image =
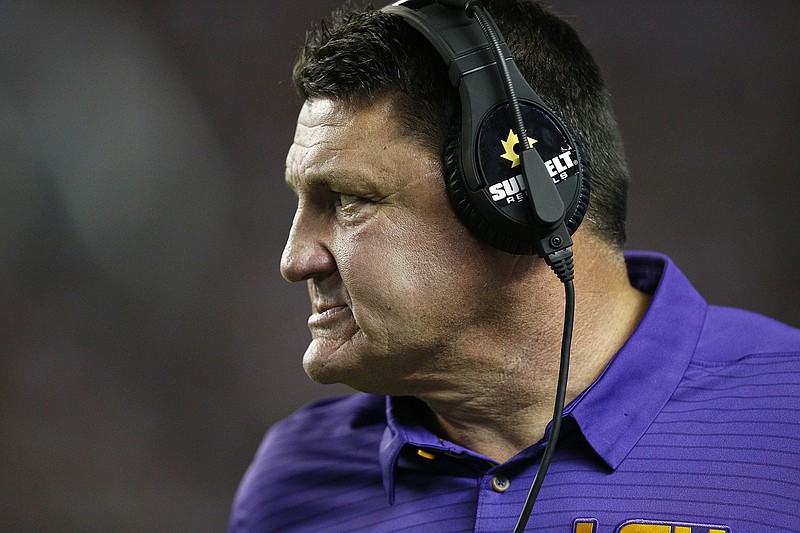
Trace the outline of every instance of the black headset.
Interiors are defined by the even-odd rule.
[[[444,151],[445,177],[449,196],[456,212],[468,228],[481,239],[498,249],[515,254],[538,253],[542,258],[571,246],[571,236],[583,218],[589,202],[589,172],[581,147],[572,129],[542,100],[521,75],[497,26],[478,2],[463,0],[406,0],[384,7],[383,11],[399,15],[429,40],[447,64],[450,82],[458,89],[461,102],[460,126]],[[496,60],[500,54],[504,61]]]
[[[524,531],[553,455],[560,430],[565,401],[575,302],[571,235],[583,219],[589,203],[589,172],[581,147],[572,129],[542,100],[521,75],[498,28],[478,0],[403,0],[383,8],[385,12],[399,15],[429,40],[447,64],[450,82],[459,90],[461,102],[460,125],[444,150],[444,172],[449,197],[459,217],[472,232],[497,249],[516,254],[536,253],[546,261],[564,284],[566,300],[559,372],[550,437],[514,530],[518,533]]]

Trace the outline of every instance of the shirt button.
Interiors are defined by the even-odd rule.
[[[492,487],[496,492],[501,493],[505,492],[509,489],[510,485],[510,481],[507,477],[503,476],[494,476],[491,481]]]

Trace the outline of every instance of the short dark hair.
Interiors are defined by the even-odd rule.
[[[323,21],[308,33],[304,47],[294,69],[294,86],[303,99],[330,98],[364,105],[388,94],[396,104],[403,133],[414,136],[435,153],[442,154],[450,126],[458,116],[460,105],[458,94],[449,82],[443,61],[429,42],[398,16],[384,13],[369,6],[359,8],[349,4],[335,12],[329,22]],[[624,244],[628,186],[630,179],[621,138],[605,84],[598,67],[573,28],[563,20],[533,0],[484,0],[484,4],[506,39],[520,71],[536,92],[572,126],[584,146],[586,158],[592,171],[592,196],[586,218],[593,232],[619,247]]]

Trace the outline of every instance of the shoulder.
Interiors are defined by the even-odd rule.
[[[267,434],[263,445],[276,445],[289,438],[295,448],[299,442],[316,443],[321,436],[326,439],[351,437],[354,432],[360,432],[374,426],[384,427],[386,419],[385,410],[386,401],[384,396],[358,393],[348,396],[324,399],[307,405],[273,426]]]
[[[318,496],[324,496],[324,491],[336,486],[335,480],[359,471],[366,477],[381,476],[378,466],[378,454],[381,437],[386,426],[385,397],[358,393],[351,396],[322,400],[306,406],[273,426],[266,434],[236,493],[231,516],[231,531],[247,531],[256,530],[255,524],[272,524],[289,510],[297,512],[309,503],[304,495],[310,490]]]
[[[343,446],[351,447],[376,442],[380,439],[386,424],[385,397],[358,393],[350,396],[327,399],[315,402],[297,411],[285,419],[275,424],[266,434],[258,450],[250,469],[266,469],[272,467],[296,467],[298,457],[305,459],[300,463],[307,464],[307,459],[320,452],[331,453],[331,448],[338,451]]]
[[[800,365],[800,330],[759,314],[739,309],[709,305],[695,353],[695,361],[699,363],[732,363],[742,359],[760,355],[770,355],[775,358],[784,358],[788,364]]]
[[[755,420],[788,423],[781,431],[797,435],[800,424],[800,411],[795,408],[800,398],[800,330],[756,313],[730,308],[709,306],[694,355],[675,397],[686,401],[685,407],[713,408],[717,417],[726,412],[726,420],[741,419],[742,423]],[[794,445],[800,447],[800,439]]]

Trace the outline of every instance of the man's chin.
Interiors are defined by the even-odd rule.
[[[353,369],[347,367],[352,365],[352,361],[348,361],[348,341],[335,342],[328,339],[313,339],[309,345],[303,357],[303,367],[305,372],[313,381],[322,384],[346,383],[348,375],[352,374]]]
[[[326,385],[333,384],[342,384],[363,392],[385,394],[385,384],[382,380],[381,372],[369,367],[368,362],[364,359],[362,350],[356,350],[352,342],[347,341],[337,345],[331,345],[329,340],[312,340],[303,358],[303,367],[307,375],[315,382]]]

